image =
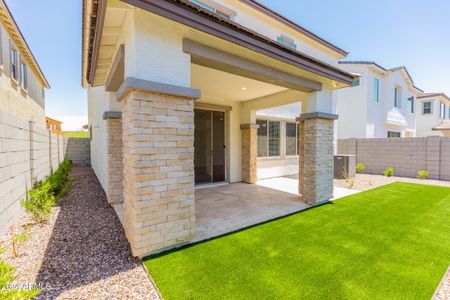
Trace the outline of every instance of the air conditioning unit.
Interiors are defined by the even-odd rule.
[[[345,179],[345,177],[354,177],[356,174],[356,155],[335,155],[334,158],[334,178],[337,179]]]

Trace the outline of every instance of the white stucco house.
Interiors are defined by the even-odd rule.
[[[275,132],[284,124],[289,127],[289,152],[299,162],[299,201],[315,205],[327,202],[333,195],[333,142],[334,120],[338,117],[333,110],[333,91],[353,84],[355,76],[337,64],[348,53],[254,0],[83,0],[83,86],[88,90],[89,112],[89,128],[91,132],[92,166],[107,195],[108,200],[122,216],[123,225],[134,255],[140,256],[188,242],[195,238],[198,218],[197,187],[207,185],[257,182],[257,166],[263,155],[280,155],[283,144]],[[256,112],[301,101],[301,113],[297,118],[298,126],[294,126],[294,120],[270,123]],[[294,141],[294,129],[299,138]]]
[[[417,97],[418,101],[418,111],[416,117],[416,129],[418,137],[437,136],[450,136],[450,99],[445,93],[422,93]]]
[[[415,86],[412,78],[405,67],[387,69],[374,62],[366,61],[341,61],[340,66],[346,70],[360,77],[356,79],[352,87],[340,89],[335,92],[338,118],[337,122],[337,139],[358,138],[416,137],[416,118],[418,111],[417,96],[423,91]]]

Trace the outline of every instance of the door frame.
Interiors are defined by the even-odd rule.
[[[230,125],[230,113],[233,107],[206,103],[194,101],[194,109],[198,109],[202,110],[223,112],[225,117],[224,120],[224,126],[225,130],[224,134],[225,152],[225,182],[210,183],[213,184],[217,184],[230,183]],[[194,117],[195,119],[195,114]]]

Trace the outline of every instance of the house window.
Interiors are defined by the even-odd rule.
[[[257,124],[259,125],[257,132],[258,153],[258,157],[273,157],[280,156],[280,122],[274,121],[261,120],[257,120]]]
[[[388,131],[388,138],[400,138],[401,136],[400,132]]]
[[[297,49],[297,47],[293,39],[286,36],[282,34],[281,35],[277,37],[277,41],[282,44],[292,49]]]
[[[203,8],[219,15],[227,19],[231,20],[233,15],[231,12],[217,4],[211,1],[204,1],[204,2],[197,0],[191,0],[189,1]]]
[[[374,88],[373,99],[375,102],[379,102],[379,80],[378,78],[374,78]]]
[[[414,113],[414,97],[412,96],[407,99],[407,111],[410,113]]]
[[[401,108],[401,106],[402,92],[401,87],[395,87],[394,96],[394,106],[397,108]]]
[[[353,85],[354,86],[360,86],[361,81],[360,78],[356,78],[355,80],[354,78]]]
[[[16,80],[18,80],[18,69],[17,62],[18,64],[17,54],[17,50],[13,48],[11,48],[11,77],[15,79]]]
[[[20,71],[21,87],[25,90],[27,90],[28,85],[27,78],[27,65],[25,63],[21,62],[20,67]]]
[[[423,102],[423,114],[431,114],[432,112],[432,102],[430,101],[425,101],[427,102]]]
[[[442,102],[440,102],[440,117],[441,119],[445,119],[446,107],[446,105]]]
[[[286,155],[289,156],[293,156],[298,155],[298,125],[295,123],[286,122]]]

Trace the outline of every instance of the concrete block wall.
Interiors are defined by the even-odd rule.
[[[20,204],[20,200],[27,197],[27,191],[31,189],[35,182],[42,180],[51,173],[51,168],[56,169],[61,161],[63,156],[51,155],[52,152],[57,154],[59,149],[63,151],[64,138],[51,134],[47,129],[37,125],[33,122],[21,119],[10,113],[0,110],[0,234],[5,233],[8,229],[23,213]]]
[[[425,170],[429,172],[429,178],[433,179],[450,180],[450,137],[443,137],[432,136],[423,138],[391,138],[369,139],[348,139],[338,140],[337,147],[338,154],[353,154],[357,156],[357,162],[363,163],[366,168],[364,173],[373,174],[383,174],[387,167],[393,167],[396,176],[409,177],[416,177],[418,171]]]
[[[90,138],[68,138],[65,147],[65,159],[71,160],[74,165],[90,166],[91,161],[90,158]]]

